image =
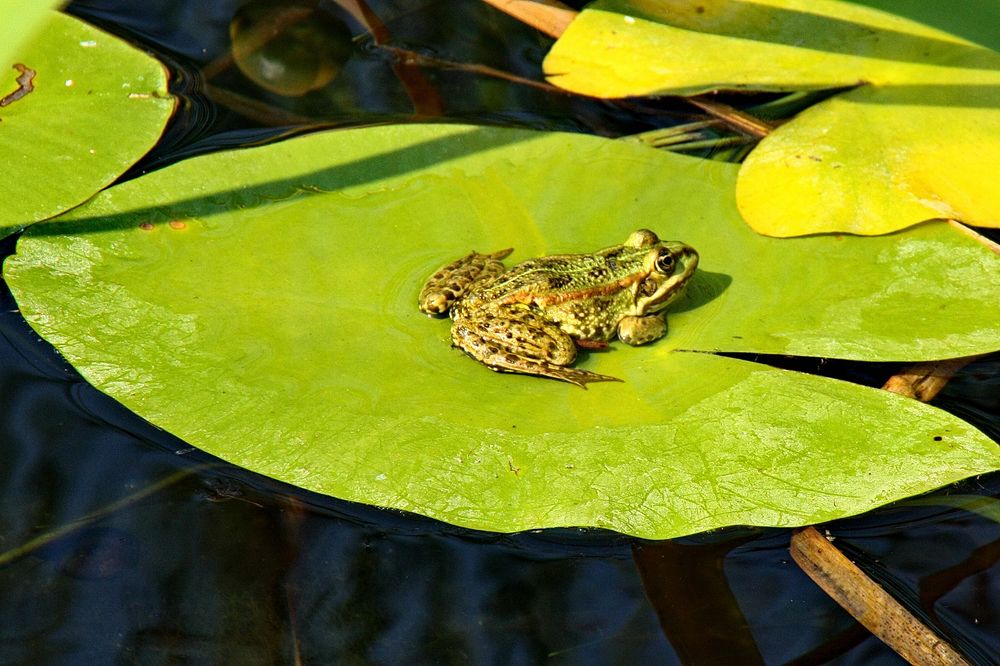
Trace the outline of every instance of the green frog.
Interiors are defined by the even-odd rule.
[[[576,360],[577,348],[603,348],[616,337],[630,345],[642,345],[663,337],[668,329],[662,310],[680,294],[696,270],[699,258],[694,248],[676,241],[661,241],[654,232],[642,228],[632,233],[624,243],[590,253],[555,255],[528,260],[506,269],[501,261],[512,252],[511,248],[488,254],[474,252],[439,269],[427,280],[419,295],[419,309],[429,315],[451,314],[454,345],[495,371],[538,375],[566,381],[585,388],[589,382],[622,381],[614,377],[569,367]]]

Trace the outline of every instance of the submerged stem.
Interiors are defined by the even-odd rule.
[[[156,482],[129,495],[114,501],[76,520],[72,521],[40,535],[14,548],[0,554],[0,566],[6,565],[98,520],[127,507],[180,481],[207,468],[214,466],[214,464],[205,464],[177,471]]]

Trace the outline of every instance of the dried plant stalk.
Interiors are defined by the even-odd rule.
[[[795,531],[791,540],[790,551],[793,558],[806,574],[842,607],[877,637],[910,663],[917,665],[964,665],[970,663],[945,641],[932,632],[882,588],[868,577],[840,551],[813,527],[806,527]]]
[[[483,0],[487,3],[544,33],[554,38],[558,38],[578,14],[575,10],[556,0]]]

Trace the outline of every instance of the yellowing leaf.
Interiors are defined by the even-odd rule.
[[[974,88],[939,88],[925,98],[919,89],[861,87],[809,109],[764,139],[743,163],[737,183],[737,200],[741,214],[756,231],[773,236],[793,236],[809,233],[842,231],[858,234],[884,234],[934,218],[948,218],[983,227],[1000,226],[1000,95],[996,99],[997,108],[960,107],[975,96]]]
[[[835,0],[598,0],[577,17],[549,52],[543,67],[552,84],[599,97],[665,94],[693,94],[717,89],[794,90],[837,87],[866,82],[878,85],[908,80],[946,84],[1000,81],[996,71],[1000,58],[994,52],[933,28],[876,10]]]
[[[544,66],[551,82],[574,91],[604,97],[659,94],[693,94],[715,89],[796,90],[862,85],[859,89],[829,99],[775,130],[751,153],[739,175],[738,203],[745,220],[758,232],[778,236],[844,231],[860,234],[883,234],[933,218],[955,218],[978,226],[1000,226],[1000,188],[993,186],[1000,163],[1000,53],[925,25],[870,8],[834,0],[608,0],[595,3],[575,20],[547,57]]]

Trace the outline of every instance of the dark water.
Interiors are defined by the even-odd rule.
[[[559,529],[512,536],[470,532],[425,519],[311,495],[227,465],[152,427],[85,383],[20,318],[6,286],[0,286],[0,555],[41,538],[20,556],[0,564],[0,664],[427,663],[485,664],[782,663],[893,664],[902,661],[824,596],[790,560],[786,530],[731,530],[659,544],[602,532]],[[407,120],[413,116],[412,92],[424,88],[423,113],[467,121],[619,135],[671,124],[687,110],[679,102],[603,103],[545,91],[474,73],[433,68],[404,73],[364,39],[356,39],[341,75],[323,90],[293,99],[262,91],[223,61],[236,2],[73,2],[70,10],[155,51],[175,69],[175,89],[187,99],[162,143],[130,173],[137,174],[201,152],[260,141],[315,125],[333,126]],[[826,527],[854,560],[976,663],[1000,663],[1000,523],[971,509],[990,507],[1000,494],[997,474]],[[370,2],[395,44],[440,59],[479,63],[535,80],[548,40],[474,1],[420,1]],[[1000,439],[1000,354],[969,365],[934,402]],[[896,369],[893,365],[762,359],[773,363],[877,386]],[[0,255],[13,252],[13,238],[0,243]],[[399,79],[410,77],[410,94]]]

